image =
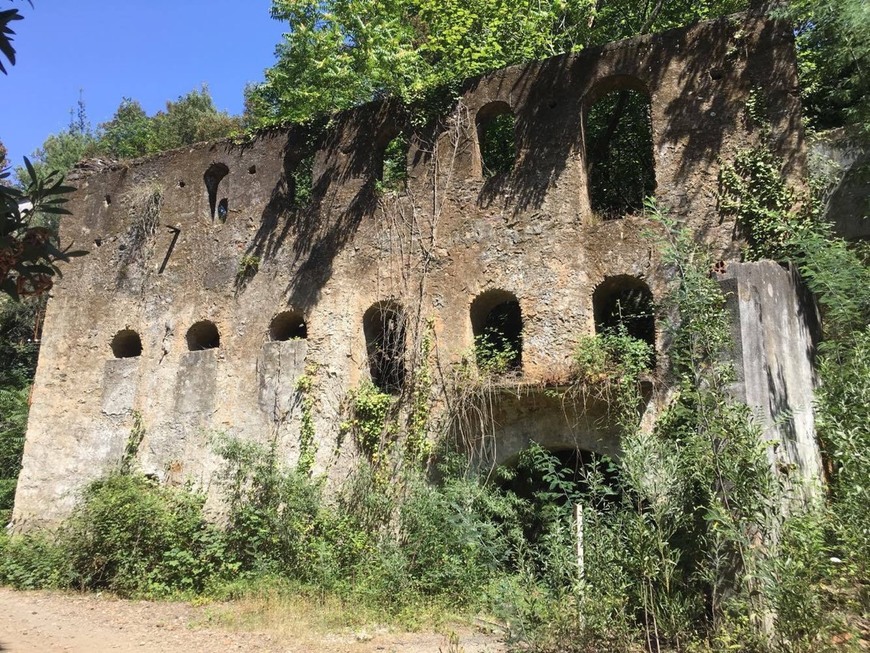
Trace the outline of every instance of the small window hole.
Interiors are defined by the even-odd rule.
[[[307,326],[301,314],[293,311],[286,311],[278,314],[273,318],[269,328],[269,334],[270,340],[275,341],[302,340],[307,338]]]
[[[218,220],[222,223],[226,222],[228,215],[229,210],[228,207],[228,198],[222,198],[218,204],[217,209],[217,216]]]
[[[217,348],[220,346],[220,337],[218,329],[213,322],[206,320],[198,322],[191,326],[186,335],[187,346],[189,351],[198,351]]]
[[[115,358],[132,358],[139,357],[142,352],[142,344],[139,334],[135,331],[129,329],[125,329],[118,332],[113,338],[111,342],[111,349]]]

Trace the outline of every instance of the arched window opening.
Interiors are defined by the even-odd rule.
[[[588,106],[585,117],[585,137],[589,195],[592,210],[606,220],[615,219],[642,211],[645,198],[654,194],[656,186],[650,97],[638,80],[620,80],[623,87],[606,93]]]
[[[290,203],[293,208],[301,208],[307,206],[311,202],[313,191],[313,182],[314,154],[311,153],[296,162],[295,165],[286,170],[286,176],[290,199]]]
[[[492,290],[479,295],[471,304],[471,320],[475,343],[475,356],[478,367],[482,370],[498,373],[518,371],[522,368],[522,312],[517,298],[509,292],[498,290]]]
[[[269,331],[270,340],[275,341],[302,340],[307,338],[307,327],[302,315],[294,311],[286,311],[278,314],[273,318],[270,324]]]
[[[220,337],[218,329],[214,323],[208,320],[204,320],[196,323],[189,329],[186,336],[187,345],[189,351],[198,351],[217,348],[220,346]]]
[[[593,305],[596,333],[623,333],[647,343],[650,347],[651,353],[650,366],[654,365],[655,339],[655,321],[653,296],[647,285],[639,279],[626,275],[607,277],[595,290],[593,296]]]
[[[118,332],[113,338],[111,342],[111,349],[115,358],[132,358],[139,357],[142,352],[142,344],[139,334],[135,331],[129,329],[125,329]]]
[[[388,142],[381,153],[377,176],[381,186],[384,190],[399,191],[404,190],[408,177],[408,170],[407,163],[409,144],[406,134],[401,133]]]
[[[373,384],[383,392],[396,393],[402,390],[405,380],[405,316],[401,306],[392,302],[379,302],[367,310],[363,318],[363,325],[366,342],[370,373]]]
[[[498,101],[487,104],[478,111],[476,120],[477,124],[477,132],[482,169],[484,178],[489,178],[501,173],[509,173],[513,168],[517,159],[515,128],[515,118],[508,104],[504,102]]]
[[[207,170],[204,175],[204,181],[208,195],[211,219],[214,220],[216,216],[225,222],[228,211],[228,200],[225,196],[218,201],[218,192],[220,183],[229,172],[229,168],[224,163],[213,163]]]

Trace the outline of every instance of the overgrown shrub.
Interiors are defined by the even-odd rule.
[[[204,497],[188,490],[163,487],[142,476],[113,473],[90,484],[83,494],[81,502],[59,536],[72,570],[70,585],[84,589],[109,589],[124,595],[162,595],[182,591],[199,592],[220,568],[224,558],[223,544],[217,529],[203,519],[202,508]]]
[[[7,584],[17,589],[69,588],[74,573],[66,546],[57,536],[47,533],[38,533],[11,537],[3,531],[0,535],[0,583]]]

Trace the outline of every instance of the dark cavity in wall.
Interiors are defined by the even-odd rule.
[[[534,446],[522,452],[514,461],[506,463],[505,467],[512,467],[516,471],[498,483],[502,491],[512,493],[529,506],[520,524],[526,541],[533,545],[540,543],[552,527],[553,509],[571,510],[576,503],[590,505],[599,510],[618,503],[621,495],[617,466],[611,458],[585,450],[569,449],[549,451]]]
[[[140,356],[142,352],[142,345],[140,337],[136,331],[125,329],[118,332],[113,338],[111,344],[112,353],[115,358],[132,358]]]
[[[656,187],[650,98],[638,80],[625,79],[608,81],[618,89],[607,92],[588,107],[585,124],[585,136],[590,202],[592,210],[606,220],[619,218],[642,211],[645,198],[654,194]]]
[[[516,137],[515,118],[508,104],[501,101],[495,101],[486,105],[479,110],[476,117],[479,148],[483,177],[488,178],[500,173],[508,173],[513,169],[516,161]]]
[[[405,380],[405,347],[406,331],[404,311],[399,304],[392,302],[379,302],[368,309],[363,318],[363,326],[372,383],[383,392],[396,393],[402,390]]]
[[[229,168],[224,163],[213,163],[207,170],[204,175],[204,181],[208,195],[210,214],[213,221],[216,216],[218,208],[218,191],[221,182],[229,172]],[[226,217],[226,210],[228,202],[226,198],[222,198],[220,203],[224,205],[224,221]]]
[[[294,311],[287,311],[279,313],[275,316],[270,324],[269,331],[270,340],[275,341],[283,341],[303,339],[307,339],[307,326],[301,314]]]
[[[640,279],[627,275],[620,275],[606,278],[593,292],[593,306],[596,329],[598,333],[624,333],[647,343],[655,352],[655,321],[653,296],[647,285]],[[650,362],[651,367],[655,363],[654,358]]]
[[[502,290],[491,290],[481,294],[472,302],[470,314],[475,342],[476,362],[480,368],[499,372],[518,371],[522,366],[522,314],[519,302],[513,294]]]
[[[215,324],[207,319],[196,323],[189,329],[186,335],[186,340],[189,351],[198,351],[217,348],[220,346],[220,337],[219,332]]]

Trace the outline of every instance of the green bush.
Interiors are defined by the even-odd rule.
[[[17,536],[11,536],[0,531],[0,583],[9,585],[17,589],[69,588],[74,573],[71,564],[68,547],[56,535],[48,533],[40,533]]]
[[[73,571],[71,585],[84,589],[109,589],[123,595],[164,595],[181,591],[201,592],[210,579],[221,569],[224,553],[219,531],[204,520],[202,513],[203,496],[187,490],[162,487],[142,476],[113,473],[92,483],[86,488],[80,504],[59,535]]]

